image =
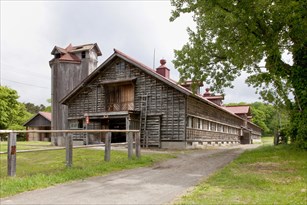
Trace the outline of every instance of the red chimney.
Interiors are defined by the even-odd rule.
[[[161,65],[156,69],[156,72],[161,75],[167,78],[171,77],[170,76],[170,70],[165,66],[166,62],[166,61],[165,59],[161,59],[160,62]]]
[[[202,95],[205,97],[211,96],[211,93],[209,92],[209,88],[204,89],[207,91]]]

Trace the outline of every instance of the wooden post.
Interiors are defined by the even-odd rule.
[[[8,143],[7,161],[7,172],[8,176],[16,176],[16,133],[11,133],[9,134]]]
[[[68,134],[64,133],[65,142],[66,148],[66,165],[67,167],[71,167],[72,165],[73,148],[73,141],[72,134]]]
[[[128,159],[132,159],[133,151],[133,133],[131,132],[127,132],[128,149]]]
[[[105,135],[105,153],[104,160],[106,161],[110,161],[110,157],[111,145],[111,132],[107,132]]]
[[[136,132],[138,133],[135,133],[135,147],[136,157],[139,158],[141,157],[141,153],[140,140],[140,132]]]

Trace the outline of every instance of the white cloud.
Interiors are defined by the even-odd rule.
[[[171,78],[178,79],[179,75],[171,62],[174,57],[173,50],[181,48],[189,39],[186,30],[188,26],[193,27],[194,23],[190,15],[183,15],[174,22],[169,22],[172,8],[169,1],[55,1],[1,1],[1,57],[2,83],[9,86],[18,91],[21,101],[46,104],[46,99],[50,98],[50,90],[42,87],[50,87],[50,70],[48,62],[52,57],[50,53],[54,46],[66,47],[70,42],[74,45],[97,42],[104,55],[98,60],[101,64],[113,51],[113,47],[121,50],[141,62],[151,67],[153,66],[153,56],[155,48],[155,67],[159,67],[159,60],[164,57],[167,61],[167,65],[171,70]],[[236,89],[243,91],[242,81]],[[11,81],[21,82],[25,84],[19,84]],[[38,86],[37,87],[29,86],[29,84]]]

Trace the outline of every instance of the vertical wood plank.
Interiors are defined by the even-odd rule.
[[[108,161],[106,162],[110,161],[110,157],[111,145],[111,132],[107,132],[105,135],[105,150],[104,161]]]
[[[135,133],[135,147],[136,157],[139,158],[141,157],[141,149],[140,136],[140,132],[136,132],[138,133]]]
[[[132,159],[133,151],[133,133],[131,132],[127,132],[128,149],[128,159]]]
[[[72,167],[72,163],[73,149],[73,145],[72,134],[68,134],[64,133],[65,142],[66,148],[66,166],[68,167]]]
[[[16,133],[11,133],[9,134],[8,145],[7,162],[7,172],[8,176],[12,176],[10,177],[16,176]]]

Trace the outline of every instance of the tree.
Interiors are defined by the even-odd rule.
[[[26,103],[22,103],[25,105],[26,109],[29,113],[34,114],[38,113],[40,111],[44,111],[46,109],[45,105],[42,104],[40,105],[39,106],[32,103],[28,103],[30,102]]]
[[[26,111],[25,105],[17,101],[19,97],[16,91],[5,86],[0,86],[0,129],[13,129],[15,130],[24,129],[23,124],[24,123],[31,117],[31,114]]]
[[[47,101],[49,105],[46,107],[45,108],[43,111],[47,112],[51,112],[52,111],[51,104],[51,99],[47,99]]]
[[[246,83],[255,87],[265,101],[271,102],[290,111],[292,140],[297,142],[302,147],[307,148],[307,130],[306,126],[307,122],[307,51],[307,19],[307,1],[299,0],[252,0],[248,1],[232,0],[172,0],[172,5],[176,7],[172,13],[171,22],[184,13],[193,13],[193,18],[196,23],[195,32],[188,27],[189,42],[183,46],[181,50],[175,50],[175,57],[174,64],[181,75],[181,81],[191,79],[195,82],[206,82],[216,91],[222,93],[224,88],[232,86],[232,81],[243,72],[249,73]],[[292,56],[293,63],[286,62],[282,56],[285,52]],[[259,66],[264,59],[265,67]]]

